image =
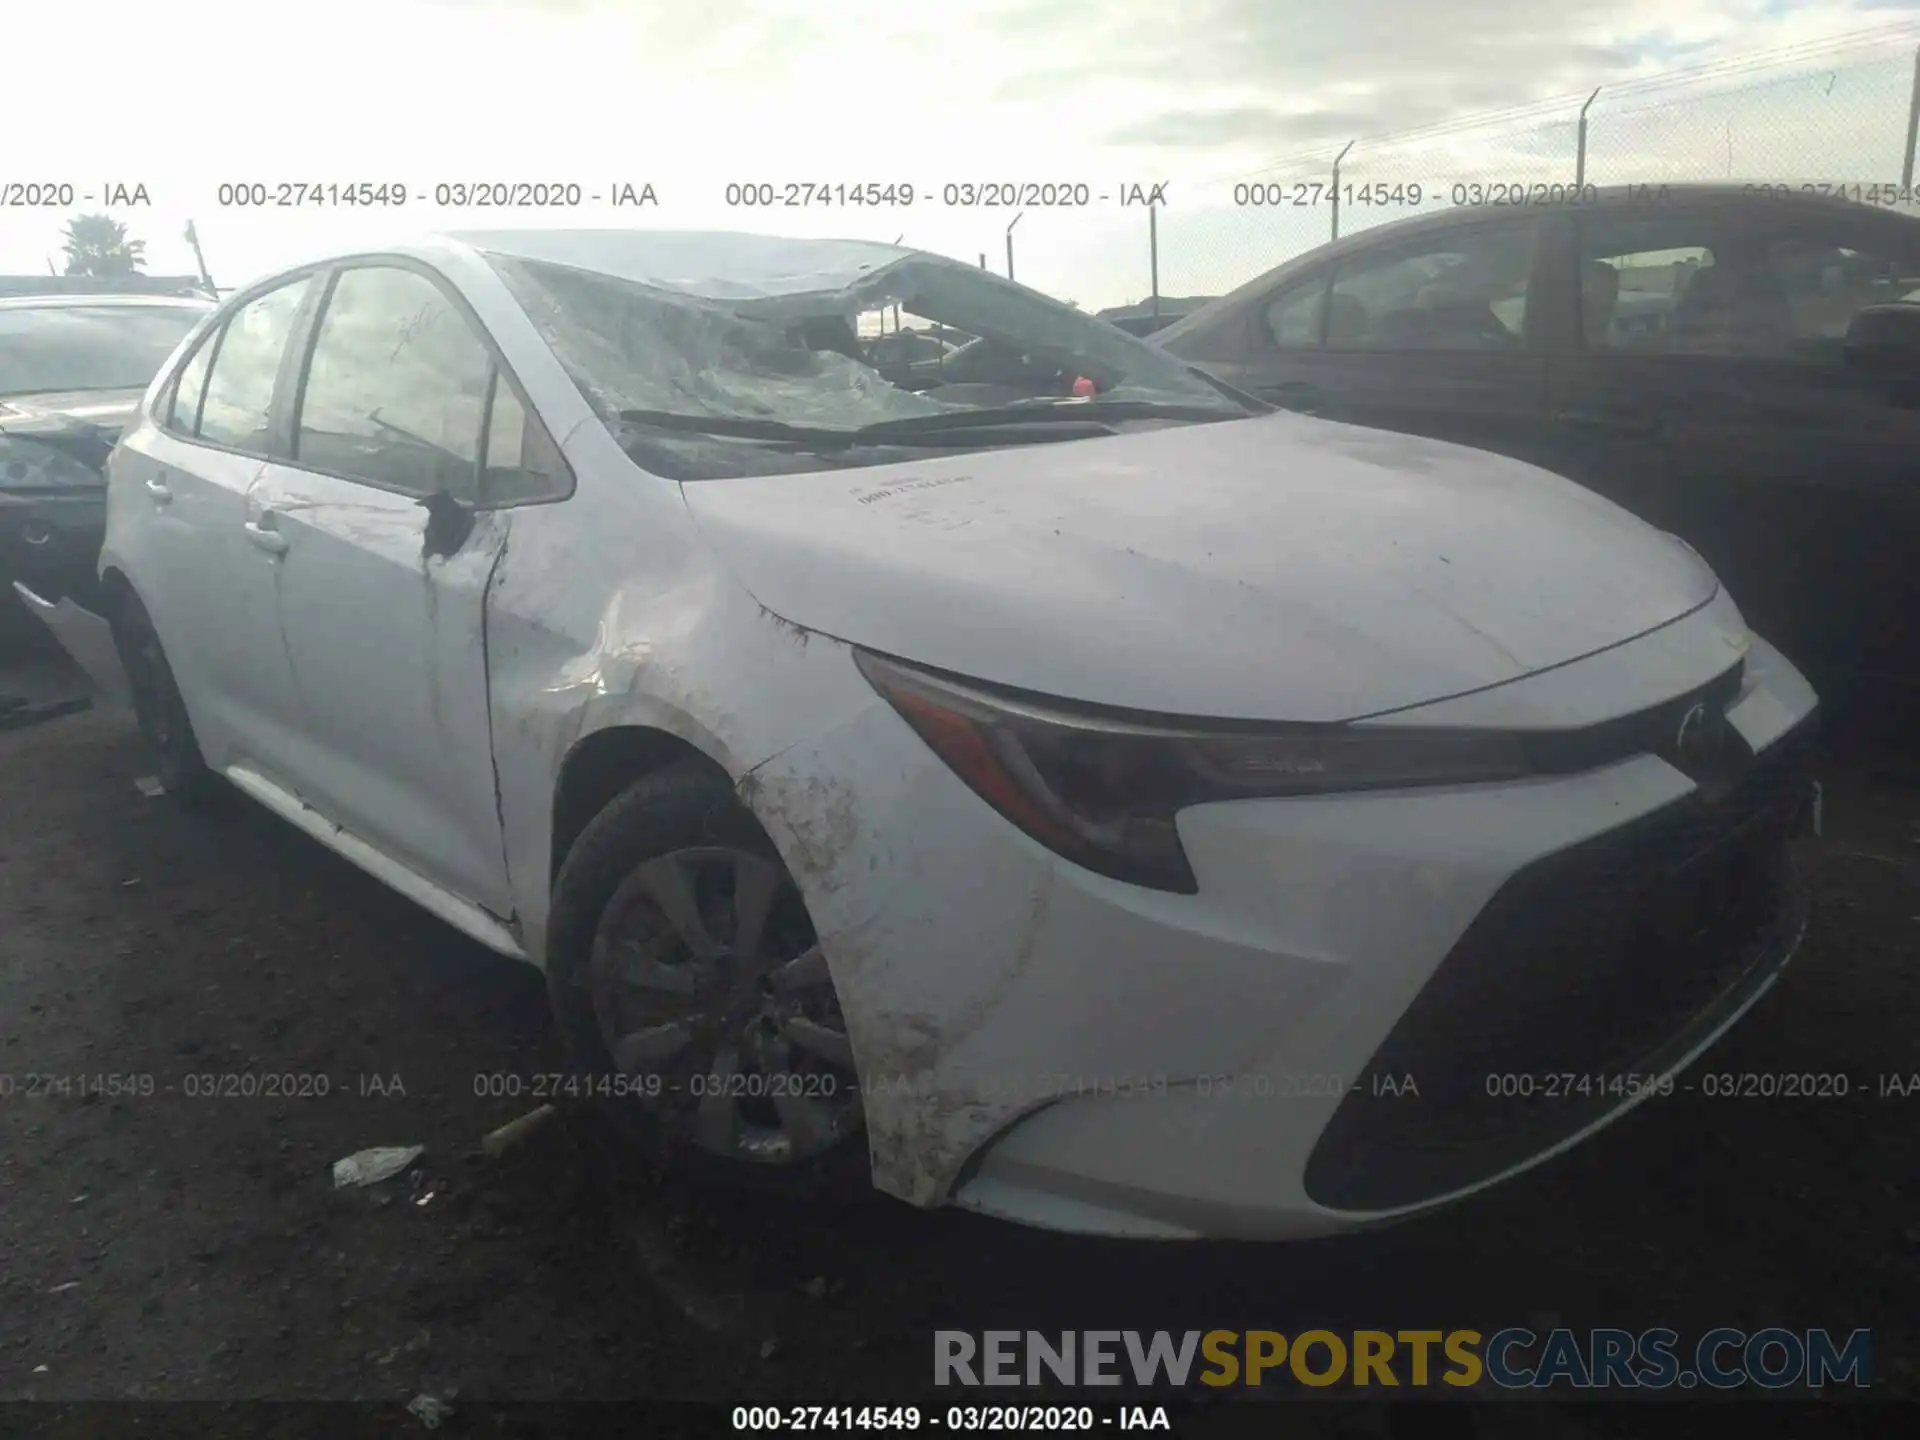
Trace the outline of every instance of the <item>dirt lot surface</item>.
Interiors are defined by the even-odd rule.
[[[1920,1072],[1920,787],[1830,764],[1824,839],[1805,856],[1817,897],[1810,938],[1780,985],[1710,1057],[1713,1071],[1847,1074],[1845,1100],[1720,1099],[1685,1093],[1649,1104],[1574,1153],[1446,1216],[1359,1238],[1285,1246],[1126,1247],[1027,1232],[956,1212],[922,1215],[890,1201],[828,1214],[686,1196],[610,1159],[589,1128],[556,1123],[497,1160],[475,1154],[482,1135],[532,1108],[532,1099],[482,1095],[488,1075],[527,1085],[558,1064],[538,976],[487,953],[259,809],[199,817],[142,793],[143,754],[126,721],[88,712],[0,736],[0,1270],[0,1400],[369,1399],[397,1406],[424,1392],[462,1406],[554,1398],[857,1403],[926,1396],[934,1328],[1573,1327],[1872,1327],[1880,1394],[1914,1395],[1920,1285],[1920,1098],[1880,1097],[1882,1078]],[[369,1191],[334,1191],[330,1163],[365,1146],[425,1145],[412,1173]],[[1530,1404],[1525,1433],[1628,1433],[1605,1415]],[[288,1076],[304,1096],[219,1093],[220,1076]]]

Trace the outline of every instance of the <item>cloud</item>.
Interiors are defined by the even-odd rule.
[[[1117,147],[1187,153],[1294,149],[1422,126],[1473,112],[1528,105],[1728,53],[1920,16],[1920,5],[1871,0],[1833,0],[1785,9],[1775,0],[1632,0],[1599,9],[1564,10],[1524,0],[1484,0],[1471,6],[1385,0],[1189,0],[1176,26],[1158,5],[1114,0],[1081,12],[1071,43],[1026,48],[1046,57],[1024,66],[995,89],[995,99],[1032,104],[1097,88],[1132,91],[1133,113],[1102,131],[1101,139]],[[1338,92],[1356,79],[1373,86],[1363,105]],[[1011,37],[1033,12],[1015,10],[1001,17]]]
[[[1106,134],[1107,142],[1122,146],[1207,149],[1226,144],[1249,142],[1276,147],[1316,144],[1336,137],[1351,136],[1379,123],[1380,109],[1325,109],[1288,113],[1251,105],[1212,111],[1177,111],[1161,113],[1120,127]]]
[[[644,0],[281,0],[273,21],[301,37],[299,67],[264,65],[258,0],[92,0],[89,16],[117,41],[90,57],[88,104],[74,108],[66,71],[31,65],[8,77],[13,111],[63,117],[23,138],[14,171],[101,187],[107,180],[145,181],[154,207],[124,214],[160,271],[192,264],[178,234],[192,216],[222,281],[397,233],[475,224],[432,204],[438,181],[483,179],[578,181],[591,193],[641,179],[659,186],[659,211],[555,210],[528,222],[851,235],[1000,260],[1009,213],[936,204],[945,183],[975,179],[1171,183],[1174,198],[1160,220],[1164,280],[1205,258],[1208,278],[1183,274],[1177,289],[1206,288],[1271,259],[1279,216],[1221,210],[1233,182],[1361,141],[1347,163],[1353,177],[1427,179],[1559,164],[1572,153],[1571,120],[1593,85],[1920,16],[1920,0],[1636,0],[1571,9],[1515,0],[1191,0],[1174,10],[1163,0],[943,0],[937,8],[883,0],[737,0],[720,8]],[[1737,117],[1735,162],[1766,170],[1819,154],[1821,175],[1897,173],[1911,66],[1910,47],[1870,75],[1872,93],[1856,99],[1851,75],[1832,98],[1786,86]],[[1140,294],[1147,272],[1145,218],[1132,210],[1031,213],[1019,227],[1020,277],[1094,305]],[[1590,152],[1608,172],[1718,173],[1727,166],[1726,122],[1712,106],[1628,115],[1603,96]],[[414,199],[396,212],[253,209],[218,202],[227,181],[405,181]],[[924,199],[910,210],[742,209],[724,201],[729,181],[910,182]],[[1366,139],[1547,98],[1562,102],[1517,125],[1461,131],[1453,152],[1408,157]],[[0,211],[0,269],[43,270],[64,215],[49,211]],[[25,41],[57,39],[55,6],[26,6]],[[1301,238],[1324,234],[1324,217],[1300,211]]]

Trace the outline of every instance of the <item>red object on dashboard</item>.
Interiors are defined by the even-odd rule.
[[[1076,397],[1092,397],[1097,391],[1093,380],[1084,376],[1075,378],[1072,384],[1072,394]]]

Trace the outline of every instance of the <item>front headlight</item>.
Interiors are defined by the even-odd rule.
[[[103,483],[101,474],[59,446],[16,435],[0,434],[0,492],[33,493],[100,487]]]
[[[1115,719],[994,692],[856,649],[856,662],[867,679],[961,779],[1008,820],[1061,856],[1098,873],[1136,884],[1190,895],[1199,888],[1179,840],[1174,816],[1189,806],[1224,800],[1507,780],[1534,773],[1524,746],[1513,736],[1481,731],[1322,725],[1142,723]]]

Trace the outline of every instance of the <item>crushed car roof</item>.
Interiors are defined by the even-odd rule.
[[[745,299],[839,291],[901,259],[916,258],[958,264],[923,252],[868,241],[780,238],[734,232],[599,230],[446,232],[441,238],[485,252],[591,270],[656,288],[712,300]]]

